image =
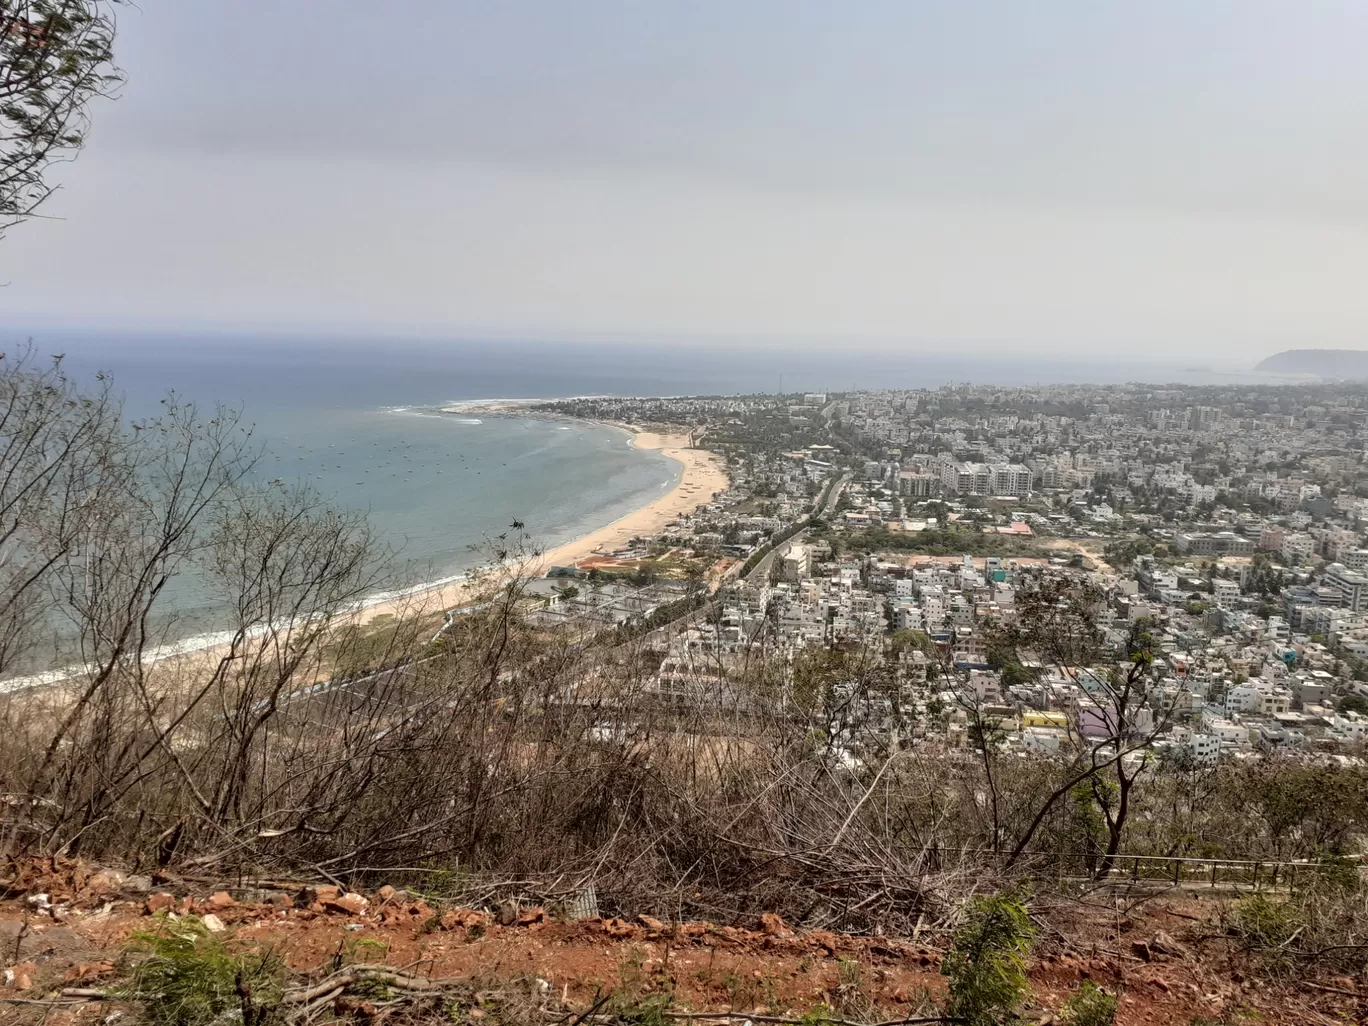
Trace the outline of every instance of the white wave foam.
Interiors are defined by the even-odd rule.
[[[235,631],[218,631],[196,635],[153,647],[147,652],[145,659],[149,664],[169,657],[194,653],[227,643],[235,637]],[[71,665],[27,676],[11,678],[0,682],[0,694],[14,693],[28,689],[51,685],[92,671],[94,667],[87,665]],[[266,633],[266,626],[262,625],[246,631],[246,637],[251,638]]]
[[[397,589],[379,592],[366,596],[339,612],[344,614],[361,612],[371,607],[466,581],[474,574],[488,571],[493,567],[485,566]],[[191,654],[207,650],[229,643],[238,633],[232,630],[222,630],[194,635],[148,649],[145,659],[150,664],[166,658]],[[20,677],[15,677],[0,681],[0,695],[15,693],[34,688],[49,686],[92,672],[93,666],[74,664]],[[244,632],[247,639],[260,636],[272,627],[283,630],[289,626],[288,620],[271,625],[259,624]]]

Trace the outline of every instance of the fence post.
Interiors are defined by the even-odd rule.
[[[1257,860],[1254,865],[1253,873],[1252,888],[1253,890],[1257,891],[1258,887],[1258,879],[1260,864]]]
[[[1217,868],[1215,860],[1211,862],[1211,888],[1214,889],[1216,882],[1216,870]]]
[[[1181,863],[1179,858],[1175,858],[1173,865],[1173,882],[1176,888],[1179,884],[1179,879]]]

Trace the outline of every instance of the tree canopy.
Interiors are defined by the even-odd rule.
[[[123,79],[114,63],[115,7],[122,0],[5,0],[0,6],[0,233],[29,218],[57,187],[47,177],[50,164],[72,159],[82,146],[90,124],[89,103],[97,96],[110,94]]]

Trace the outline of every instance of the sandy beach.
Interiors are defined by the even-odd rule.
[[[556,566],[569,566],[596,555],[606,554],[622,548],[634,537],[648,537],[659,533],[673,520],[711,501],[714,495],[728,488],[729,481],[721,457],[709,450],[693,447],[689,435],[642,431],[631,425],[615,423],[611,425],[631,432],[633,446],[658,451],[679,463],[682,469],[679,479],[670,490],[647,504],[600,528],[530,558],[519,568],[523,574],[539,575]],[[473,586],[462,581],[369,605],[361,612],[363,623],[381,616],[417,610],[447,609],[469,600]],[[512,407],[505,412],[522,412]],[[488,406],[483,412],[493,412]]]
[[[720,457],[711,451],[691,447],[686,435],[664,435],[651,432],[633,432],[633,443],[636,448],[656,450],[680,463],[683,469],[679,479],[671,490],[644,506],[597,530],[548,551],[542,561],[544,567],[569,565],[594,555],[613,551],[622,547],[634,537],[649,537],[662,531],[666,525],[681,515],[691,513],[728,487],[728,479]]]
[[[693,447],[689,435],[646,432],[627,424],[610,425],[631,432],[634,447],[658,451],[682,465],[680,477],[669,491],[609,524],[546,551],[532,555],[521,564],[508,568],[525,575],[541,575],[554,566],[569,566],[596,555],[609,553],[625,546],[633,537],[649,537],[663,530],[673,519],[696,510],[730,485],[722,459],[715,452]],[[415,590],[396,597],[369,603],[338,619],[339,626],[347,622],[364,624],[386,615],[434,614],[472,600],[476,587],[463,579],[443,586]],[[227,650],[224,640],[210,635],[165,646],[148,659],[170,671],[194,674],[206,672]],[[82,672],[77,667],[66,667],[27,677],[0,682],[0,694],[58,683]]]

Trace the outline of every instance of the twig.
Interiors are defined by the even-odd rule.
[[[611,994],[606,994],[600,996],[596,995],[596,1000],[587,1011],[576,1016],[569,1022],[568,1026],[579,1026],[586,1019],[592,1016],[610,1000]]]
[[[312,1012],[329,1004],[344,992],[346,986],[338,986],[320,996],[317,1000],[302,1006],[292,1015],[292,1021],[298,1021],[311,1015]]]
[[[29,921],[29,913],[26,907],[24,915],[23,921],[15,936],[13,962],[17,963],[20,961],[22,942],[30,932]]]
[[[760,1015],[741,1012],[680,1012],[664,1011],[660,1013],[664,1018],[687,1020],[721,1019],[783,1024],[790,1026],[800,1026],[811,1023],[811,1020],[778,1016]],[[825,1026],[916,1026],[916,1024],[959,1023],[962,1019],[949,1016],[929,1016],[893,1019],[870,1024],[845,1019],[824,1017],[819,1021]]]
[[[311,868],[315,869],[318,873],[346,892],[350,890],[348,886],[321,866],[317,864],[311,864]]]
[[[90,988],[65,988],[59,992],[61,997],[88,1000],[113,1000],[135,996],[109,992],[105,990]]]
[[[468,980],[452,979],[425,980],[403,974],[400,970],[387,966],[362,964],[350,966],[343,971],[331,975],[312,987],[287,991],[282,998],[283,1004],[306,1004],[321,996],[336,990],[341,991],[365,979],[378,979],[395,988],[421,993],[436,993],[468,985]]]
[[[1186,919],[1197,922],[1204,922],[1205,920],[1201,917],[1182,912],[1169,907],[1164,910],[1166,914]]]
[[[1287,939],[1277,946],[1277,950],[1281,950],[1285,949],[1304,932],[1305,927],[1304,925],[1297,928]]]
[[[287,992],[282,998],[282,1003],[289,1004],[295,1004],[308,1003],[315,998],[339,988],[343,988],[347,985],[356,981],[351,977],[340,978],[330,977],[329,979],[311,988],[300,991]]]
[[[1302,985],[1311,989],[1350,996],[1358,998],[1364,996],[1359,992],[1345,989],[1316,983],[1303,980]]]

